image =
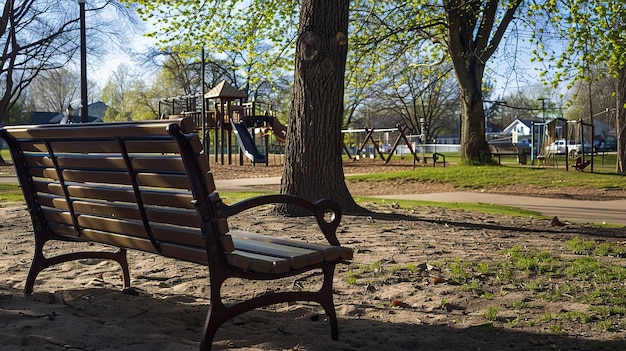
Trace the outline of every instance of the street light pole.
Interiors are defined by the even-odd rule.
[[[546,115],[545,98],[539,98],[538,100],[542,102],[542,119],[545,124]]]
[[[85,6],[86,0],[77,0],[80,8],[80,45],[81,67],[81,104],[80,108],[81,112],[81,123],[88,123],[88,104],[87,97],[88,99],[87,88],[87,74],[86,51],[86,35],[85,12]]]

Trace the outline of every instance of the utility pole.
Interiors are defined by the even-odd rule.
[[[85,6],[86,0],[77,0],[80,10],[80,45],[81,67],[81,104],[80,108],[81,114],[81,123],[88,123],[88,107],[87,80],[87,74],[86,51],[86,41]]]

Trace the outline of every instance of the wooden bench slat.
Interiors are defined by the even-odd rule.
[[[236,250],[226,255],[227,260],[230,265],[241,270],[267,274],[287,273],[290,269],[290,264],[286,259],[274,257],[258,254]]]
[[[201,222],[195,210],[184,210],[171,207],[165,208],[150,207],[146,209],[148,219],[152,222],[161,223],[168,223],[181,226],[195,227],[198,228],[201,226]]]
[[[74,170],[64,170],[63,173],[64,180],[67,182],[76,182],[125,185],[132,185],[132,179],[129,173],[120,171]],[[182,174],[152,173],[140,173],[136,175],[137,182],[139,186],[166,188],[189,189],[189,184],[186,175]],[[47,171],[44,174],[49,177],[54,175]]]
[[[139,250],[146,252],[159,253],[149,240],[145,238],[131,237],[109,232],[90,229],[82,229],[80,235],[80,240],[91,241],[121,247]]]
[[[194,198],[190,192],[178,192],[163,190],[155,190],[147,191],[143,190],[141,195],[144,203],[148,205],[163,206],[169,206],[179,208],[188,208],[192,209],[195,208],[193,204]]]
[[[122,156],[115,155],[109,156],[105,156],[98,154],[64,154],[56,156],[59,167],[64,168],[80,169],[113,170],[125,170],[127,167],[126,162]],[[130,157],[132,166],[134,171],[140,171],[159,170],[162,172],[171,171],[184,173],[185,169],[180,156],[172,155],[138,155]],[[48,167],[54,167],[53,163],[48,155],[40,154],[41,155],[30,154],[27,159],[31,165],[40,165]],[[203,171],[208,172],[208,167]]]
[[[149,238],[148,234],[142,222],[138,221],[128,220],[123,219],[121,220],[90,215],[78,215],[78,223],[81,227],[86,228],[99,230],[141,238]]]
[[[63,211],[50,208],[41,208],[45,219],[49,222],[62,223],[60,224],[74,225],[70,214],[68,211]]]
[[[52,233],[61,237],[69,237],[76,238],[77,236],[76,231],[73,225],[64,224],[60,223],[52,222],[48,222],[48,226]]]
[[[139,222],[137,220],[133,221],[128,221],[121,219],[112,219],[101,218],[79,214],[79,220],[82,230],[95,230],[105,232],[115,232],[117,235],[147,240],[147,235],[139,235],[144,229],[138,229]],[[179,243],[204,249],[205,243],[204,239],[200,230],[196,228],[175,226],[155,223],[151,226],[153,235],[156,241],[160,243],[167,242]],[[67,211],[61,211],[49,210],[44,212],[46,218],[55,229],[57,235],[76,237],[76,233],[73,228],[70,213]],[[226,252],[231,252],[235,249],[229,235],[224,235],[222,239],[222,244]]]
[[[118,140],[102,140],[97,143],[86,143],[83,141],[79,140],[77,141],[55,141],[52,145],[54,153],[74,153],[79,152],[90,153],[113,153],[117,154],[121,152],[121,147]],[[125,143],[127,151],[131,153],[179,153],[179,148],[175,141],[171,139],[162,137],[157,140],[129,140]],[[25,152],[47,152],[48,150],[44,142],[38,139],[24,139],[19,142]]]
[[[141,220],[141,214],[139,208],[136,204],[132,204],[115,202],[99,202],[101,203],[90,201],[73,201],[72,206],[77,213],[104,216],[121,219],[128,219]],[[64,199],[59,198],[54,201],[57,208],[62,208],[69,209]]]
[[[155,169],[163,170],[180,171],[184,173],[185,169],[180,156],[163,155],[159,157],[151,156],[135,156],[131,158],[132,162],[132,166],[134,170],[157,170]],[[201,172],[209,172],[208,162],[201,162],[202,167]],[[204,155],[198,155],[198,158],[205,157]]]
[[[321,252],[272,243],[234,237],[233,240],[235,247],[235,251],[243,251],[258,254],[263,254],[286,259],[290,264],[290,268],[295,269],[300,269],[305,267],[323,262],[323,256]]]
[[[136,175],[137,181],[140,186],[167,188],[190,189],[189,184],[187,176],[183,174],[171,174],[149,173],[140,173]]]
[[[321,245],[298,240],[291,240],[278,238],[270,236],[256,234],[240,231],[230,231],[229,234],[234,238],[254,240],[261,242],[272,243],[286,246],[290,246],[319,252],[322,254],[325,261],[330,261],[338,259],[340,256],[341,252],[340,247],[328,245]],[[343,257],[341,258],[348,259],[347,257]]]
[[[133,122],[99,123],[56,125],[23,125],[11,127],[11,134],[16,138],[21,138],[42,139],[47,138],[70,139],[85,139],[82,130],[89,130],[90,137],[95,138],[107,138],[128,137],[147,136],[165,134],[165,130],[170,124],[174,123],[179,124],[184,131],[192,133],[195,128],[193,121],[188,119],[174,119],[172,120],[161,120]]]
[[[102,171],[93,171],[71,170],[63,170],[63,177],[66,182],[96,183],[132,185],[131,176],[126,172]],[[49,173],[45,172],[48,176]]]
[[[68,184],[68,191],[69,195],[75,198],[94,199],[100,199],[108,201],[135,202],[136,200],[134,191],[131,187],[111,186],[100,184]],[[163,206],[194,209],[192,193],[183,190],[179,192],[163,190],[143,190],[141,194],[143,201],[146,205]],[[34,180],[35,189],[41,194],[50,194],[63,196],[63,190],[60,184],[57,182]]]

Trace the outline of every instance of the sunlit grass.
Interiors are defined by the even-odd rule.
[[[5,207],[9,206],[13,204],[22,203],[24,202],[24,197],[20,187],[16,184],[4,183],[0,183],[0,207]]]
[[[348,176],[347,180],[353,182],[380,182],[394,180],[410,179],[427,182],[449,183],[459,188],[474,189],[479,189],[491,186],[516,186],[521,188],[522,192],[525,185],[562,188],[569,187],[576,187],[604,189],[624,188],[626,179],[623,175],[612,173],[598,173],[567,171],[562,168],[523,167],[502,165],[503,166],[475,166],[455,165],[448,167],[418,167],[413,170],[394,172]]]

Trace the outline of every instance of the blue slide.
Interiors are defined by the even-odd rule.
[[[258,150],[253,139],[248,130],[246,126],[243,122],[237,123],[235,123],[231,118],[230,121],[238,141],[240,147],[245,156],[249,158],[254,164],[259,163],[266,163],[267,161],[266,155],[261,154]]]

